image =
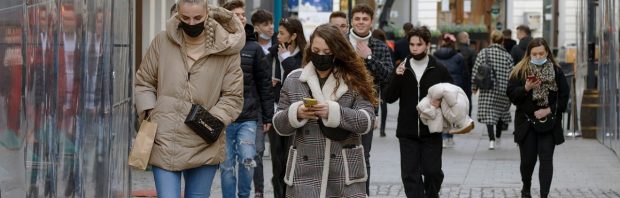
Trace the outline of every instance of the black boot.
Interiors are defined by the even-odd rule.
[[[548,192],[542,192],[541,190],[541,196],[539,197],[543,198],[547,198],[549,194]]]
[[[527,182],[528,183],[524,182],[523,187],[521,191],[521,197],[524,198],[529,198],[533,197],[531,195],[530,187],[531,189],[531,183]]]

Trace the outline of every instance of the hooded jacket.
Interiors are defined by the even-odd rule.
[[[175,17],[170,18],[166,24],[166,30],[158,34],[151,43],[136,74],[135,91],[135,100],[137,112],[141,115],[148,109],[151,121],[158,124],[155,140],[152,150],[149,164],[171,171],[178,171],[206,165],[215,165],[224,161],[226,152],[225,143],[226,135],[223,129],[217,141],[210,145],[183,123],[193,103],[198,104],[206,109],[214,116],[227,125],[237,118],[242,109],[243,97],[243,75],[240,66],[240,58],[239,53],[244,45],[245,33],[240,21],[230,12],[222,8],[209,7],[209,16],[205,22],[205,53],[190,68],[184,64],[185,48],[182,29],[178,28],[180,21]]]
[[[264,53],[261,47],[257,42],[257,38],[252,25],[246,24],[245,26],[246,40],[245,45],[240,53],[241,59],[241,67],[243,72],[244,96],[243,110],[236,121],[240,122],[245,121],[254,121],[258,120],[259,110],[260,109],[262,113],[262,121],[265,123],[270,123],[273,115],[274,105],[274,97],[271,84],[271,70],[270,65],[267,64]]]
[[[455,49],[447,47],[441,47],[433,54],[439,63],[443,64],[446,68],[450,74],[453,80],[453,84],[458,85],[461,89],[465,90],[468,88],[466,82],[469,81],[468,69],[467,68],[464,57]]]

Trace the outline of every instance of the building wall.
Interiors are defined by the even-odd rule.
[[[437,29],[437,0],[412,0],[411,5],[411,23],[415,25],[425,25],[431,29]]]
[[[142,25],[142,32],[136,34],[141,34],[142,42],[142,53],[139,57],[143,57],[147,50],[153,38],[160,32],[165,30],[165,24],[171,15],[170,14],[170,8],[175,4],[176,0],[159,0],[155,1],[149,0],[143,0],[141,5],[136,5],[142,7],[142,19],[141,23],[137,23]]]
[[[559,31],[558,38],[558,47],[565,46],[571,44],[576,44],[577,40],[577,24],[578,4],[578,0],[560,0],[559,3],[559,14],[558,27]]]
[[[130,179],[127,161],[130,139],[135,130],[133,126],[132,83],[133,75],[132,58],[132,30],[133,6],[132,1],[94,0],[3,0],[0,6],[0,197],[128,197],[130,192]]]
[[[513,38],[516,39],[516,27],[520,25],[525,23],[524,18],[524,13],[528,12],[539,13],[541,17],[539,25],[536,27],[529,27],[532,29],[532,33],[533,37],[542,37],[542,26],[543,20],[542,16],[543,6],[543,0],[507,0],[508,2],[507,6],[507,10],[509,10],[509,16],[511,15],[513,17],[508,17],[507,22],[507,28],[513,29]]]

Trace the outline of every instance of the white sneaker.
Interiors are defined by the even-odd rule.
[[[444,139],[442,142],[442,148],[447,148],[448,145],[447,140],[448,139]]]
[[[489,150],[494,150],[495,148],[495,141],[491,140],[489,143]]]

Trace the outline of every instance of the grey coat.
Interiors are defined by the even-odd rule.
[[[293,71],[287,78],[281,91],[278,107],[273,119],[273,126],[279,135],[288,136],[295,135],[295,141],[289,152],[284,180],[287,185],[286,197],[304,198],[331,197],[366,197],[365,186],[367,175],[364,158],[364,149],[360,143],[361,136],[371,130],[374,122],[374,108],[370,102],[356,92],[349,90],[343,80],[339,78],[340,84],[335,94],[336,80],[331,74],[321,89],[313,64],[309,63],[304,68]],[[328,119],[322,119],[326,127],[339,128],[352,132],[348,139],[341,141],[333,141],[327,138],[322,134],[316,121],[306,119],[298,120],[297,111],[304,97],[314,98],[329,105],[329,112]]]

